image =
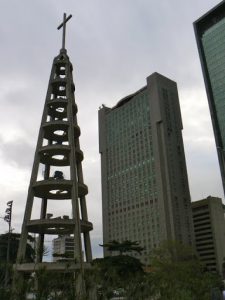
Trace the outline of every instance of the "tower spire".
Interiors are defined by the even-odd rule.
[[[63,33],[62,48],[59,55],[54,58],[45,102],[34,159],[27,199],[15,270],[22,276],[26,273],[37,271],[44,268],[46,271],[71,273],[75,276],[69,276],[75,279],[75,285],[76,299],[83,299],[85,293],[84,274],[84,269],[89,268],[92,257],[91,245],[89,232],[93,229],[92,223],[88,221],[88,217],[86,203],[86,196],[88,193],[88,188],[84,183],[82,166],[82,162],[84,157],[80,146],[79,137],[81,132],[77,120],[77,113],[78,109],[75,100],[75,85],[73,79],[73,67],[67,54],[65,48],[65,41],[66,23],[72,16],[67,17],[64,13],[64,21],[58,26],[58,30],[63,27]],[[69,235],[73,240],[74,247],[71,261],[70,259],[68,268],[68,262],[58,262],[52,263],[43,261],[44,251],[44,240],[47,235],[53,236],[56,235],[65,237]],[[29,233],[34,234],[38,234],[37,254],[35,263],[31,263],[26,260],[26,246]],[[64,204],[66,215],[58,215],[62,212],[57,209],[59,203]],[[39,205],[40,209],[40,213],[39,217],[34,212],[33,207],[35,203]],[[43,179],[40,171],[44,169]]]
[[[63,22],[56,28],[59,30],[63,27],[62,42],[62,49],[65,50],[65,45],[66,29],[66,24],[72,17],[71,13],[68,17],[66,17],[66,13],[64,13],[63,18]]]

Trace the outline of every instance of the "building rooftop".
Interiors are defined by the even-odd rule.
[[[215,23],[217,23],[220,19],[224,18],[225,14],[225,0],[224,0],[215,6],[204,14],[204,15],[199,18],[193,23],[195,27],[198,27],[198,29],[202,34],[210,27]]]

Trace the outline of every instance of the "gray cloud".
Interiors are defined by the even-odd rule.
[[[14,226],[19,230],[24,209],[32,162],[53,58],[57,55],[61,44],[61,33],[56,30],[64,11],[74,15],[73,19],[68,23],[67,42],[68,53],[74,66],[74,77],[76,85],[76,101],[78,105],[78,120],[82,131],[81,146],[85,154],[84,167],[84,177],[90,192],[87,199],[90,220],[95,224],[92,239],[95,256],[102,254],[97,245],[101,242],[101,203],[100,180],[100,163],[98,151],[98,130],[97,111],[102,102],[111,107],[121,98],[145,85],[147,76],[156,71],[177,81],[179,90],[184,127],[184,139],[192,199],[195,200],[209,194],[222,196],[220,177],[211,124],[193,30],[192,22],[216,4],[217,0],[192,0],[188,1],[168,0],[163,1],[149,0],[132,1],[128,0],[114,1],[95,0],[77,1],[67,0],[56,4],[55,0],[41,0],[37,1],[23,0],[24,1],[0,2],[0,27],[1,47],[0,52],[1,62],[0,79],[1,83],[0,94],[0,120],[1,129],[0,150],[1,170],[6,174],[0,183],[2,198],[0,204],[0,211],[4,212],[6,200],[15,199]]]
[[[2,156],[2,157],[7,164],[11,164],[13,165],[17,168],[24,168],[30,170],[32,165],[33,158],[34,152],[34,147],[33,147],[24,139],[19,139],[8,142],[4,142],[0,137],[0,152]]]

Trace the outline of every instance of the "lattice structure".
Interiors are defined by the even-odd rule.
[[[83,157],[79,141],[80,129],[77,123],[77,108],[74,95],[75,87],[72,74],[73,68],[66,51],[65,46],[65,26],[66,22],[71,16],[67,18],[64,13],[63,32],[63,45],[59,55],[54,59],[51,72],[44,109],[35,154],[28,194],[18,253],[16,268],[17,272],[32,272],[44,266],[47,270],[58,271],[66,270],[72,272],[86,268],[92,260],[91,246],[89,233],[93,228],[92,224],[88,220],[85,195],[86,196],[89,190],[83,181],[82,163]],[[74,237],[74,263],[70,262],[69,266],[63,263],[42,263],[44,240],[45,234],[52,235],[63,235],[72,234]],[[62,217],[52,217],[47,211],[48,202],[54,200],[56,200],[62,203],[67,200],[71,201],[71,217],[66,216]],[[25,258],[26,245],[28,233],[34,233],[39,235],[37,258],[35,264],[26,263]],[[31,219],[34,201],[41,201],[40,219]],[[38,173],[44,165],[44,180],[38,180]],[[63,170],[63,166],[69,170],[69,179],[65,179]],[[60,171],[51,172],[58,166]]]

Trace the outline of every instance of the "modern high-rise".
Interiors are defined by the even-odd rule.
[[[114,107],[110,108],[103,105],[99,111],[99,136],[101,159],[102,191],[103,226],[103,243],[113,240],[122,241],[126,240],[137,241],[145,248],[140,258],[145,263],[149,262],[150,251],[165,240],[177,240],[187,244],[193,244],[193,230],[190,197],[182,136],[182,123],[176,82],[154,72],[147,80],[146,86],[119,101]],[[105,255],[113,254],[105,251]],[[132,255],[139,255],[134,253]]]
[[[224,192],[225,192],[225,1],[223,1],[213,8],[200,18],[194,22],[194,26],[198,49],[203,73],[209,105],[215,137],[220,168]]]
[[[198,201],[192,202],[192,207],[194,228],[196,247],[197,252],[201,261],[205,264],[208,269],[212,271],[216,271],[222,274],[222,264],[224,263],[225,253],[225,228],[224,209],[221,198],[219,198],[210,196],[204,199]]]

